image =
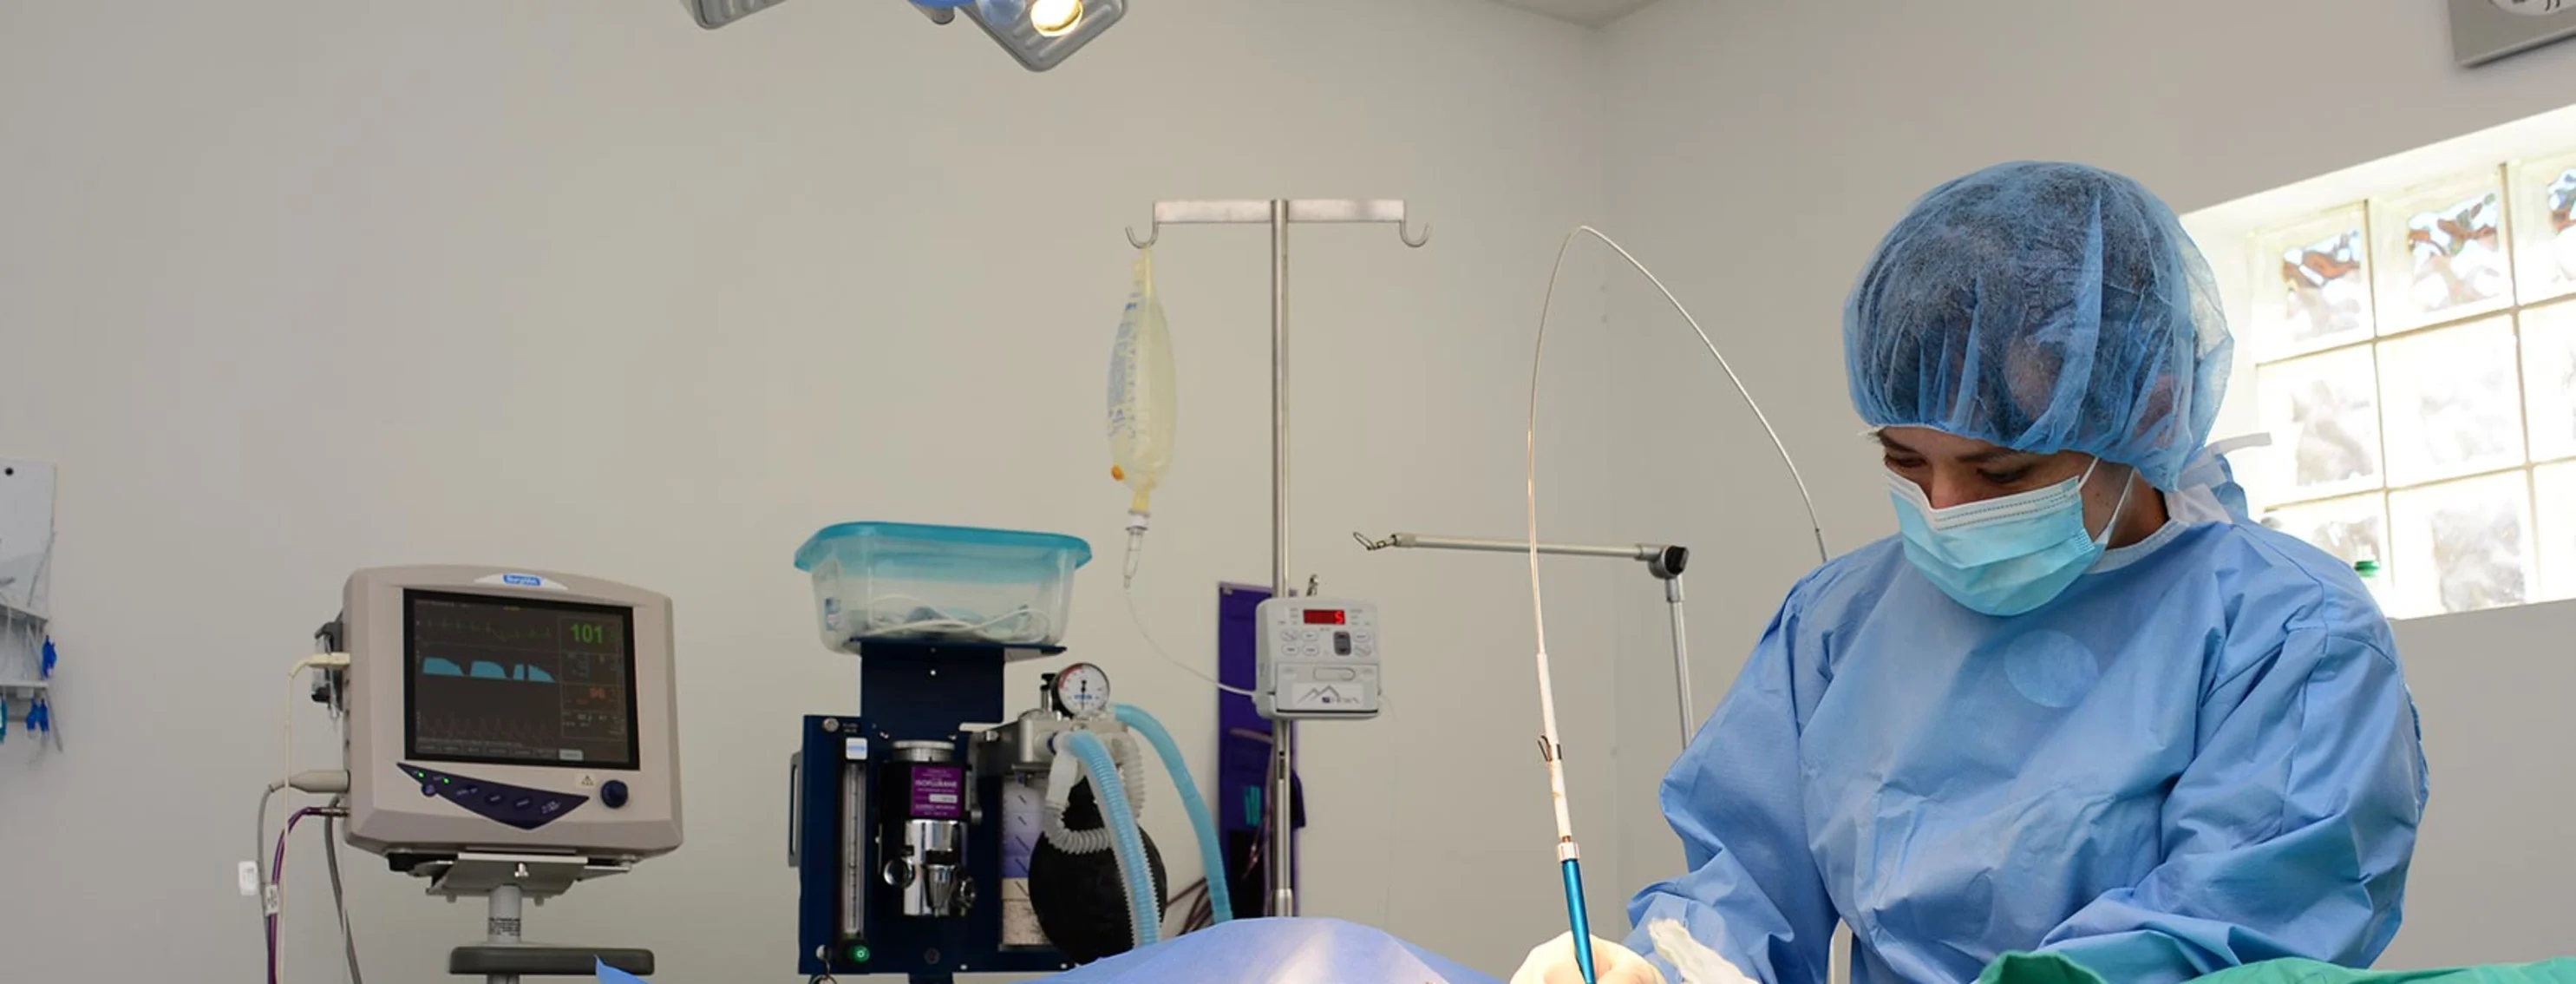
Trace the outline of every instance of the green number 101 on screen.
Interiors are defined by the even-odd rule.
[[[603,643],[606,634],[604,626],[598,624],[574,623],[569,626],[570,636],[577,642],[589,644]]]

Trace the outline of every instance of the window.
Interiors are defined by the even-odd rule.
[[[2576,152],[2475,170],[2344,206],[2254,234],[2249,244],[2254,305],[2245,341],[2253,351],[2257,412],[2280,449],[2244,478],[2267,506],[2264,519],[2348,561],[2380,564],[2383,604],[2396,616],[2460,612],[2576,596]]]

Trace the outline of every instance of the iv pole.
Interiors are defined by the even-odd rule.
[[[1429,242],[1430,228],[1426,224],[1418,237],[1408,232],[1406,205],[1402,200],[1276,199],[1258,200],[1163,201],[1155,204],[1149,234],[1140,240],[1129,227],[1126,231],[1127,242],[1141,250],[1156,244],[1163,225],[1196,224],[1269,224],[1272,244],[1272,515],[1272,598],[1289,597],[1288,528],[1288,226],[1293,223],[1397,224],[1400,241],[1418,249]],[[1274,718],[1274,748],[1270,793],[1271,833],[1266,867],[1271,895],[1270,915],[1284,917],[1297,915],[1294,886],[1293,779],[1295,722]]]
[[[1535,549],[1540,554],[1631,559],[1645,563],[1651,575],[1663,583],[1672,635],[1672,649],[1682,744],[1687,747],[1697,726],[1690,682],[1682,575],[1690,554],[1687,547],[1658,544],[1638,544],[1623,546],[1540,544]],[[1434,536],[1399,532],[1377,541],[1355,532],[1352,536],[1370,552],[1390,548],[1496,552],[1526,555],[1532,548],[1526,541]]]

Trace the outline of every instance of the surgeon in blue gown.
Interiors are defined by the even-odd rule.
[[[1725,700],[1674,764],[1661,789],[1661,807],[1684,845],[1687,871],[1634,897],[1628,945],[1598,944],[1603,984],[1680,983],[1670,958],[1653,953],[1646,926],[1667,919],[1748,977],[1771,984],[1824,981],[1835,923],[1853,927],[1861,984],[1961,984],[2008,950],[2063,953],[2117,984],[2165,984],[2252,962],[2293,956],[2364,967],[2394,936],[2427,784],[2416,719],[2387,623],[2348,566],[2303,542],[2248,522],[2224,461],[2204,447],[2224,390],[2232,347],[2208,268],[2168,208],[2133,181],[2086,166],[2014,163],[1958,179],[1931,192],[1886,236],[1851,294],[1843,320],[1850,394],[1879,445],[1901,533],[1829,562],[1794,585]],[[1518,981],[1578,981],[1567,939],[1535,950]]]

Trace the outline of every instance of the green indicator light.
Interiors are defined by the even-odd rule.
[[[868,963],[872,955],[870,948],[863,944],[853,944],[848,948],[847,955],[852,963]]]

